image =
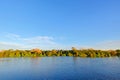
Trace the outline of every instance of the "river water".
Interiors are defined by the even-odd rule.
[[[120,59],[119,57],[105,58],[89,58],[71,57],[40,57],[38,58],[0,58],[0,80],[120,80]]]

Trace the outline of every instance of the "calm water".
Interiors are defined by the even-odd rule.
[[[120,80],[120,58],[116,57],[112,58],[88,58],[70,57],[44,57],[42,58],[0,58],[0,80]]]

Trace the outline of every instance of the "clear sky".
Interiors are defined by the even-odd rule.
[[[115,49],[119,48],[120,50],[120,0],[0,0],[0,49],[11,49],[9,48],[18,49],[28,49],[32,48],[51,49],[55,48],[56,49],[69,49],[73,46],[79,48],[86,48],[105,49]]]

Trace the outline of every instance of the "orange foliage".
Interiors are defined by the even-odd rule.
[[[42,53],[42,50],[41,50],[37,48],[33,49],[32,48],[31,52]]]

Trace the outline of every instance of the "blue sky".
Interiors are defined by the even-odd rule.
[[[33,48],[50,49],[54,49],[52,48],[59,49],[69,49],[73,46],[78,48],[85,48],[106,49],[115,49],[120,48],[120,36],[119,38],[120,32],[120,4],[119,6],[120,0],[0,0],[0,49],[8,49],[12,48],[15,49],[29,49]]]

